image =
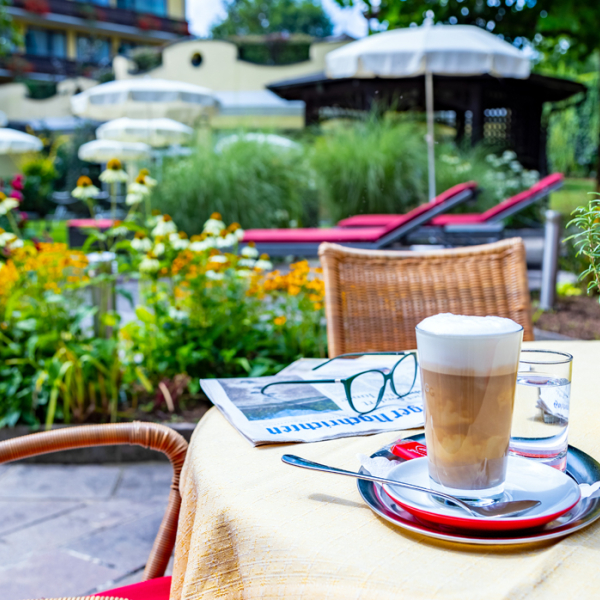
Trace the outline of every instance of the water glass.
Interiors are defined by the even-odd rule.
[[[567,455],[571,379],[572,373],[572,357],[569,353],[545,350],[522,350],[520,357],[510,443],[510,454],[538,461],[561,470],[565,472]]]

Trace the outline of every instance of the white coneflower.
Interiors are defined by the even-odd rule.
[[[140,272],[151,273],[156,273],[160,268],[160,264],[158,260],[151,254],[153,253],[148,253],[145,258],[141,262],[139,268]]]
[[[252,271],[248,269],[241,269],[236,271],[236,275],[239,277],[244,278],[251,277],[252,275]]]
[[[0,228],[0,248],[4,247],[12,242],[17,239],[17,237],[14,233],[8,232],[7,233],[4,229]]]
[[[136,233],[134,238],[131,242],[131,247],[135,250],[139,252],[148,252],[152,247],[152,241],[142,233]]]
[[[225,263],[228,262],[228,258],[222,255],[213,255],[209,257],[209,262],[221,263]]]
[[[126,196],[126,200],[125,201],[128,206],[134,206],[142,202],[144,199],[143,195],[129,192]]]
[[[238,266],[247,267],[253,268],[255,264],[256,261],[253,259],[247,258],[243,258],[238,261]]]
[[[216,248],[228,248],[233,246],[238,242],[237,238],[234,233],[229,233],[224,236],[220,236],[216,238]]]
[[[173,249],[178,250],[183,250],[189,247],[191,242],[187,239],[187,235],[183,232],[178,233],[171,233],[169,236],[169,240]]]
[[[192,240],[189,246],[189,250],[196,252],[203,252],[210,249],[215,247],[215,239],[211,237],[207,237],[203,239],[198,239],[196,240],[192,238]]]
[[[82,200],[87,200],[94,199],[100,194],[100,189],[93,185],[92,180],[87,176],[82,176],[78,178],[76,188],[72,190],[71,195],[76,198]]]
[[[99,177],[102,182],[108,183],[112,183],[127,182],[128,178],[127,173],[123,170],[122,165],[120,160],[116,159],[112,159],[108,161],[106,170],[101,173]]]
[[[144,168],[139,171],[138,178],[139,178],[143,179],[143,183],[150,188],[154,187],[157,185],[157,181],[155,179],[151,178],[149,174],[149,170],[145,168]]]
[[[214,280],[223,280],[224,278],[224,273],[217,272],[212,270],[207,270],[205,274],[207,278],[207,279]]]
[[[254,268],[260,270],[271,270],[273,269],[273,265],[269,258],[267,254],[262,254],[257,262],[255,263]]]
[[[164,243],[160,242],[156,244],[152,250],[152,254],[154,254],[154,256],[159,257],[163,255],[165,251],[165,247]]]
[[[177,228],[175,224],[170,216],[165,214],[158,217],[156,224],[152,232],[152,236],[168,236],[169,234],[177,232]]]
[[[244,247],[241,251],[241,255],[244,257],[249,258],[258,258],[259,254],[258,250],[252,245],[249,245]]]
[[[220,214],[216,212],[211,214],[210,218],[205,222],[203,231],[208,234],[217,236],[225,229],[225,225]]]
[[[19,206],[19,201],[11,197],[7,198],[4,194],[0,192],[0,216],[7,215],[10,211]]]

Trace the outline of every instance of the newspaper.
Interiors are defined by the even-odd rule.
[[[288,366],[276,376],[253,378],[203,379],[200,383],[205,393],[234,427],[254,445],[287,442],[313,442],[337,438],[408,429],[423,426],[423,411],[420,381],[418,375],[411,393],[400,399],[392,391],[388,382],[384,397],[376,410],[367,414],[360,414],[352,410],[347,401],[343,383],[303,383],[272,386],[262,394],[261,389],[271,382],[289,381],[294,382],[321,379],[343,379],[360,372],[371,369],[387,371],[397,363],[399,357],[389,355],[381,357],[366,356],[356,359],[338,359],[313,372],[312,368],[322,363],[324,359],[302,359]],[[361,404],[373,407],[380,387],[374,388],[365,385],[359,389],[353,390],[353,394],[360,392]],[[397,373],[408,388],[414,377],[414,362],[410,359],[402,362]]]

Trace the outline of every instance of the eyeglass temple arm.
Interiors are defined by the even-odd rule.
[[[268,384],[261,388],[260,393],[264,393],[266,389],[272,386],[279,385],[283,385],[296,384],[294,385],[303,384],[317,384],[334,383],[338,383],[342,381],[341,379],[323,379],[319,380],[304,380],[288,381],[272,382]]]
[[[377,356],[388,355],[395,356],[415,354],[415,352],[409,351],[400,351],[396,352],[368,352],[348,353],[339,355],[335,357],[331,358],[320,364],[316,366],[311,369],[313,371],[318,369],[328,364],[334,360],[341,358],[347,357],[358,356]]]

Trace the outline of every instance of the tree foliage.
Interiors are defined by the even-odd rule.
[[[15,48],[21,45],[23,40],[21,34],[16,27],[12,19],[7,10],[7,6],[10,4],[10,0],[0,0],[0,57],[8,55],[13,52]]]
[[[229,0],[226,5],[227,15],[225,19],[212,27],[211,32],[214,38],[228,38],[234,36],[240,36],[274,34],[303,34],[313,37],[325,37],[331,35],[333,26],[328,16],[320,5],[311,0]]]

